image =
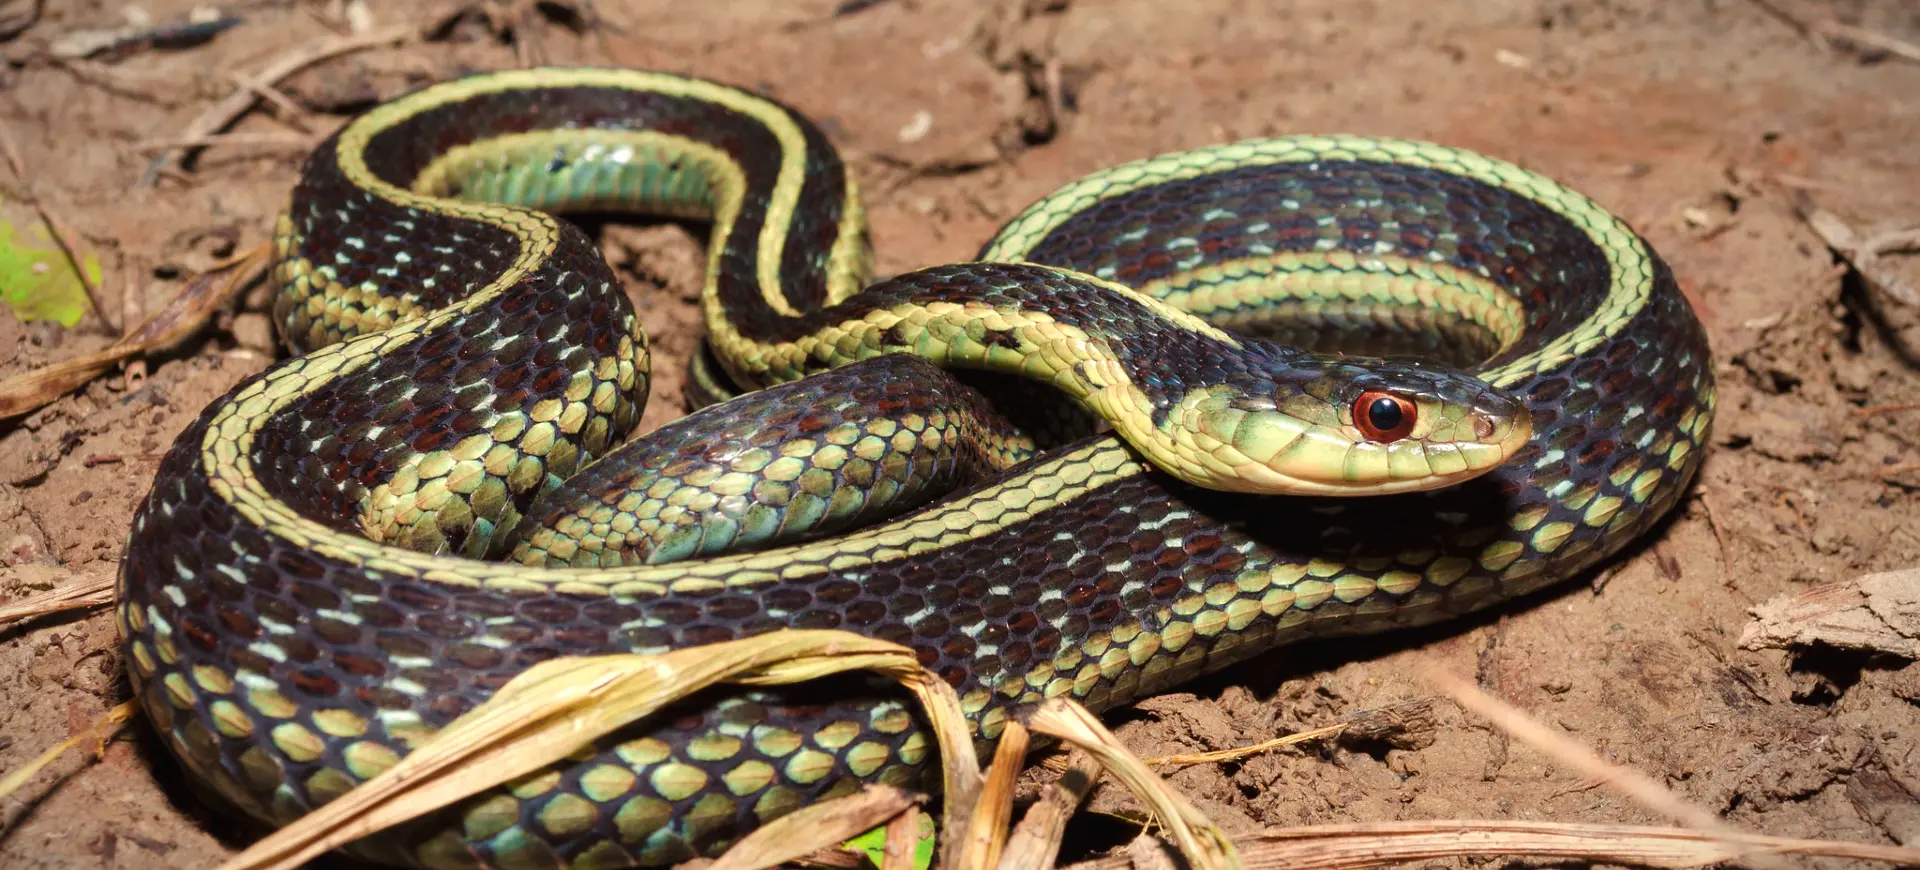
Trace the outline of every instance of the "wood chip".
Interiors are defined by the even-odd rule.
[[[16,621],[63,611],[100,606],[112,602],[116,576],[111,570],[77,576],[73,582],[63,584],[52,590],[0,605],[0,626],[5,626]]]
[[[1743,631],[1737,644],[1747,650],[1796,648],[1821,644],[1846,649],[1888,653],[1920,660],[1920,567],[1897,571],[1872,574],[1769,600],[1751,609],[1755,618]]]

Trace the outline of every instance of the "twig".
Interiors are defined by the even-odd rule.
[[[1731,571],[1730,551],[1725,538],[1725,534],[1717,517],[1711,499],[1703,490],[1698,497],[1703,507],[1711,531],[1715,538],[1719,550],[1723,587],[1732,588],[1734,584]]]
[[[1853,414],[1858,417],[1869,417],[1916,410],[1920,410],[1920,402],[1905,402],[1863,406],[1854,410]]]
[[[1818,207],[1804,191],[1795,191],[1795,209],[1804,222],[1822,239],[1826,246],[1848,263],[1871,286],[1897,301],[1910,306],[1920,306],[1920,292],[1879,264],[1878,258],[1881,254],[1913,248],[1920,239],[1920,229],[1885,233],[1863,240],[1855,230],[1837,216]]]
[[[73,748],[89,740],[98,741],[99,747],[96,754],[104,754],[106,744],[137,711],[136,701],[127,701],[110,709],[87,731],[66,740],[0,779],[0,799],[10,795],[40,771]]]
[[[237,73],[232,76],[235,83],[254,92],[256,96],[272,104],[284,114],[283,121],[302,133],[312,133],[311,129],[307,122],[307,111],[282,92],[275,88],[249,77]]]
[[[418,31],[414,24],[386,28],[359,35],[336,39],[301,52],[284,55],[261,72],[249,77],[249,81],[268,87],[276,86],[282,79],[317,62],[340,55],[404,41],[414,37]],[[191,141],[223,131],[251,108],[260,97],[250,87],[239,87],[231,94],[211,106],[188,125],[180,139]],[[151,186],[162,171],[173,168],[176,160],[194,149],[187,147],[166,151],[156,156],[139,179],[139,186]]]
[[[112,603],[115,579],[112,573],[84,577],[78,581],[61,586],[49,591],[0,606],[0,627],[19,620],[70,610]]]
[[[165,151],[178,148],[201,148],[222,145],[284,146],[303,148],[311,148],[318,138],[310,134],[292,133],[219,133],[187,139],[154,140],[136,143],[136,149],[145,152]]]
[[[1348,729],[1346,724],[1336,724],[1290,734],[1248,746],[1198,753],[1142,758],[1142,763],[1150,767],[1228,762],[1305,742],[1336,736]],[[1071,759],[1065,755],[1050,755],[1039,762],[1038,766],[1052,772],[1061,773],[1070,769]]]
[[[1818,25],[1824,35],[1882,51],[1909,61],[1920,62],[1920,46],[1882,34],[1828,19]]]
[[[1881,479],[1890,479],[1898,475],[1914,471],[1920,471],[1920,461],[1906,461],[1882,466],[1877,473]]]
[[[68,240],[63,225],[45,205],[42,198],[37,192],[32,178],[26,173],[24,160],[20,156],[16,145],[4,127],[0,127],[0,150],[14,175],[26,188],[30,202],[46,229],[50,238],[59,249],[79,282],[94,314],[112,335],[119,336],[122,330],[108,318],[100,301],[99,288],[87,272],[84,263]]]
[[[65,71],[81,83],[94,86],[116,95],[152,103],[165,108],[179,107],[185,100],[156,93],[134,85],[135,76],[111,66],[85,59],[64,59],[54,58],[54,66]]]
[[[1038,800],[1030,807],[1006,842],[998,870],[1047,870],[1056,866],[1066,823],[1092,790],[1102,771],[1100,763],[1086,750],[1075,749],[1066,756],[1064,770],[1058,779],[1044,788]]]
[[[1753,0],[1757,5],[1788,25],[1823,49],[1831,48],[1829,40],[1838,40],[1873,49],[1910,61],[1920,62],[1920,46],[1838,21],[1830,15],[1817,11],[1800,0]]]
[[[1352,731],[1364,739],[1378,739],[1394,733],[1421,729],[1409,725],[1421,719],[1430,730],[1431,703],[1426,698],[1361,711],[1343,716],[1341,722],[1297,732],[1247,746],[1204,752],[1147,758],[1142,762],[1151,767],[1228,762],[1269,752],[1300,743],[1340,737]],[[1039,766],[1057,773],[1068,771],[1071,760],[1068,756],[1054,755],[1041,761]]]
[[[1744,858],[1750,865],[1776,870],[1785,870],[1780,861],[1753,852],[1742,844],[1744,834],[1708,812],[1685,802],[1676,794],[1635,770],[1610,764],[1585,747],[1548,728],[1463,679],[1433,666],[1423,669],[1424,678],[1469,711],[1493,722],[1497,727],[1588,778],[1599,780],[1639,804],[1719,840],[1733,849],[1733,858]]]
[[[1265,830],[1233,838],[1246,867],[1297,870],[1359,870],[1397,864],[1427,864],[1460,857],[1532,856],[1601,863],[1673,868],[1709,865],[1731,860],[1736,852],[1717,837],[1681,829],[1640,826],[1500,820],[1434,820],[1368,823]],[[1730,837],[1741,848],[1773,855],[1827,856],[1910,865],[1920,862],[1920,849],[1865,843],[1735,834]],[[1124,870],[1134,865],[1128,856],[1122,855],[1071,865],[1067,870]]]

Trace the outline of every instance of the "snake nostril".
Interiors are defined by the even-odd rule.
[[[1472,419],[1473,430],[1477,438],[1484,440],[1492,436],[1496,428],[1494,420],[1489,416],[1482,414],[1473,414]]]

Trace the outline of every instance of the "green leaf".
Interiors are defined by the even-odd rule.
[[[915,870],[928,870],[932,862],[935,844],[935,825],[931,814],[922,812],[918,816],[920,828],[915,846],[913,860]],[[848,849],[864,853],[875,867],[883,865],[886,840],[886,826],[880,826],[845,842],[843,846]]]
[[[51,320],[69,327],[75,325],[89,309],[87,282],[97,286],[101,278],[101,268],[97,258],[89,252],[80,258],[87,275],[86,283],[77,274],[45,224],[37,216],[27,225],[26,238],[21,238],[15,223],[0,216],[0,298],[21,321]]]

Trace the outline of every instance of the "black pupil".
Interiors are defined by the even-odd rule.
[[[1404,415],[1399,403],[1390,398],[1383,397],[1374,399],[1367,409],[1368,420],[1375,429],[1385,432],[1394,430],[1402,424]]]

